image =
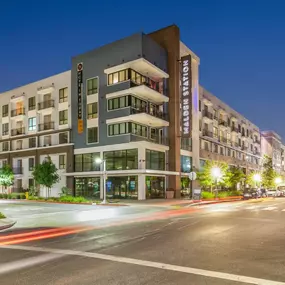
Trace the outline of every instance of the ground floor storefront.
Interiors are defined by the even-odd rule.
[[[166,190],[167,176],[137,175],[127,175],[125,176],[108,176],[106,180],[106,191],[108,199],[139,199],[141,200],[155,198],[166,198]],[[91,199],[96,199],[103,198],[103,177],[98,176],[94,177],[74,177],[75,192],[75,196],[82,196]]]

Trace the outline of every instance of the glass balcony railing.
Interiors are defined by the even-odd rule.
[[[135,108],[131,107],[131,114],[134,114],[145,113],[157,118],[168,121],[168,114],[162,112],[155,109],[151,109],[146,106],[145,107]]]
[[[21,115],[25,115],[25,108],[19,108],[17,109],[11,110],[11,117],[13,117]]]
[[[25,134],[25,128],[15,128],[17,129],[12,129],[11,132],[11,136],[14,136],[21,135]]]
[[[49,108],[53,108],[55,106],[54,101],[55,100],[49,100],[45,101],[38,103],[38,110],[41,110]]]
[[[39,124],[38,127],[38,131],[53,130],[54,128],[54,122],[46,122],[48,123]]]

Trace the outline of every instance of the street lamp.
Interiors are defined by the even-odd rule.
[[[218,193],[217,194],[218,188],[218,180],[222,177],[222,173],[220,168],[215,166],[215,168],[214,166],[211,170],[211,174],[214,179],[215,179],[216,187],[216,197]]]
[[[282,181],[281,177],[276,177],[274,181],[276,185],[280,184]]]
[[[257,183],[259,182],[260,183],[262,179],[261,180],[261,175],[259,173],[255,173],[253,176],[253,180],[255,181],[255,185],[257,189]]]
[[[102,200],[101,204],[107,204],[107,200],[106,185],[107,176],[106,169],[106,160],[100,159],[102,158],[97,158],[95,162],[98,164],[102,164],[103,168],[103,196],[104,194],[103,198],[103,202]]]

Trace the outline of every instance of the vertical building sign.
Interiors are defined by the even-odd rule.
[[[78,132],[79,134],[83,133],[83,121],[82,108],[83,82],[83,63],[78,63],[77,66],[77,89],[78,107],[78,112],[77,116],[78,120]]]
[[[182,123],[182,137],[187,138],[191,137],[192,107],[192,80],[191,59],[191,55],[188,55],[181,58],[181,101]]]

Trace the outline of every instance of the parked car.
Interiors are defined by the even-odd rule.
[[[277,197],[278,192],[277,191],[276,189],[268,189],[267,192],[267,196],[270,197]]]
[[[252,194],[250,190],[245,190],[243,193],[243,199],[247,200],[245,199],[251,199],[252,198]]]

